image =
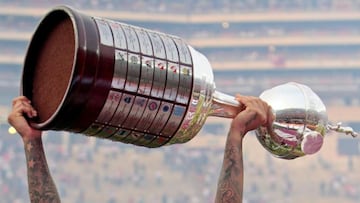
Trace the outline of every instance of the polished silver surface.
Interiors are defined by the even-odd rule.
[[[133,92],[137,92],[139,84],[141,71],[141,58],[139,54],[129,53],[128,52],[127,72],[127,76],[125,86],[125,90],[128,91]]]
[[[179,128],[182,121],[186,112],[186,106],[176,105],[175,105],[171,113],[170,117],[168,121],[163,129],[160,134],[161,135],[165,137],[171,138],[178,129]]]
[[[146,31],[142,29],[135,29],[135,31],[137,35],[139,40],[141,53],[144,55],[153,56],[153,51],[151,41]]]
[[[200,53],[190,46],[188,46],[189,50],[191,54],[194,68],[191,74],[192,79],[193,83],[189,102],[187,105],[187,110],[180,127],[168,144],[184,143],[190,140],[197,135],[200,130],[204,124],[211,110],[212,104],[212,95],[215,90],[214,78],[211,66],[209,62],[205,56]]]
[[[135,129],[136,130],[144,132],[149,132],[148,130],[155,119],[155,115],[156,116],[161,104],[161,101],[154,99],[149,99],[149,100],[141,118]]]
[[[277,157],[285,159],[292,159],[318,152],[321,148],[324,140],[328,131],[333,130],[331,131],[341,132],[346,134],[357,135],[350,127],[340,127],[342,126],[332,127],[329,123],[326,108],[319,96],[315,93],[307,86],[293,82],[279,85],[263,92],[260,96],[260,98],[267,102],[272,108],[276,118],[272,126],[265,127],[261,127],[255,131],[258,139],[262,146],[272,154]]]
[[[166,49],[165,48],[162,40],[159,34],[155,32],[149,31],[148,30],[148,34],[149,36],[151,41],[154,54],[154,57],[162,59],[167,59],[166,53]],[[170,51],[174,51],[178,52],[176,50],[172,50]]]
[[[340,122],[335,125],[331,124],[328,124],[327,127],[328,129],[336,132],[343,133],[347,135],[352,135],[350,136],[355,137],[359,136],[359,133],[354,131],[352,127],[346,126],[342,126],[342,123]]]
[[[208,116],[232,118],[238,114],[242,106],[234,97],[222,93],[216,90],[211,66],[206,57],[184,42],[181,38],[105,19],[95,18],[102,46],[114,47],[115,62],[112,83],[107,99],[97,119],[84,133],[90,135],[136,145],[148,147],[159,147],[165,145],[184,143],[195,137],[203,126]],[[255,132],[259,141],[264,148],[277,157],[285,159],[292,159],[317,152],[321,147],[327,131],[331,130],[355,136],[358,134],[349,127],[329,125],[325,106],[317,95],[307,86],[293,82],[280,85],[263,92],[260,97],[271,106],[276,117],[275,121],[271,126],[258,128]]]
[[[192,91],[193,73],[192,67],[183,65],[181,65],[180,68],[180,77],[178,89],[177,93],[176,102],[187,105],[189,101]]]
[[[178,53],[179,53],[180,63],[190,65],[188,66],[192,66],[193,63],[192,60],[193,59],[189,49],[188,45],[186,45],[182,39],[178,38],[173,38],[174,41],[177,47]]]
[[[105,104],[96,121],[97,122],[104,123],[108,123],[111,119],[116,111],[117,108],[122,96],[122,93],[117,91],[113,91],[111,90],[108,95],[108,97]]]
[[[164,94],[166,82],[166,73],[167,65],[166,61],[155,59],[154,70],[153,82],[153,86],[151,92],[151,96],[160,99],[162,99]]]
[[[126,38],[127,46],[127,50],[131,52],[138,53],[140,53],[140,46],[138,38],[136,33],[132,26],[124,24],[122,24],[122,27],[124,31]],[[106,21],[105,21],[103,22],[108,22]]]
[[[125,93],[123,93],[121,99],[114,115],[110,122],[111,125],[119,127],[122,127],[122,123],[126,120],[130,112],[130,111],[135,99],[135,96],[131,94]]]
[[[175,101],[177,96],[178,92],[180,77],[180,70],[179,65],[171,62],[168,62],[167,65],[167,77],[165,90],[163,98],[170,101]],[[188,91],[191,92],[191,91],[192,90]]]
[[[289,83],[280,85],[265,91],[260,96],[260,98],[267,102],[271,106],[276,117],[276,119],[273,125],[267,128],[263,127],[259,128],[256,132],[257,137],[261,144],[271,153],[279,158],[290,159],[296,158],[305,155],[305,154],[301,146],[305,133],[316,131],[320,133],[321,136],[325,136],[326,131],[326,127],[328,120],[325,106],[319,97],[309,88],[307,86],[296,83]]]
[[[138,93],[142,95],[150,95],[153,83],[154,67],[154,61],[152,58],[148,57],[142,57],[141,60],[141,77],[139,82]]]
[[[112,21],[109,20],[108,23],[110,25],[113,36],[114,42],[114,47],[118,49],[126,50],[127,48],[127,46],[126,37],[122,27],[119,23]]]
[[[148,130],[148,132],[158,135],[160,135],[171,114],[174,104],[169,102],[162,101],[156,116],[155,117],[152,123],[152,124]]]
[[[115,58],[114,73],[111,86],[113,88],[121,90],[124,89],[126,80],[127,68],[128,55],[126,51],[119,50],[115,50]]]
[[[130,111],[130,112],[125,121],[122,125],[122,127],[124,127],[128,129],[134,129],[137,124],[141,118],[147,104],[148,100],[148,98],[141,96],[136,96],[134,102],[134,103]]]
[[[109,26],[109,24],[105,21],[99,18],[94,18],[94,20],[97,25],[100,37],[100,43],[107,46],[114,46],[113,42],[114,42],[111,29]]]
[[[159,35],[162,40],[165,47],[166,55],[167,60],[175,63],[179,62],[179,56],[176,45],[174,41],[170,36],[163,34],[161,34]]]

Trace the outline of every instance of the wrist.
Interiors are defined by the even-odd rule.
[[[24,142],[27,141],[35,140],[37,139],[41,139],[42,133],[41,131],[35,130],[31,130],[29,131],[28,131],[24,133],[20,133],[22,138]]]
[[[243,133],[243,131],[236,129],[234,129],[230,128],[230,130],[228,134],[228,139],[229,139],[233,142],[242,142],[243,139],[245,135],[245,133]]]

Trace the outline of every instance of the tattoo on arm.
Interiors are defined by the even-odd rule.
[[[216,197],[216,203],[238,203],[242,202],[243,188],[243,168],[242,151],[242,147],[240,143],[238,147],[236,144],[232,143],[228,140],[226,144],[224,156],[223,164],[218,184],[218,187]]]
[[[31,202],[43,202],[56,203],[60,202],[60,198],[55,185],[51,176],[47,163],[43,147],[41,138],[37,138],[29,140],[24,142],[25,151],[27,168],[28,176],[28,181],[29,193]]]

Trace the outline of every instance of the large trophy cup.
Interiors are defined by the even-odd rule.
[[[208,116],[214,116],[232,118],[238,113],[240,104],[231,96],[218,92],[215,88],[213,72],[207,58],[185,43],[181,38],[106,19],[85,15],[65,6],[60,6],[53,9],[42,19],[31,40],[24,63],[22,83],[22,94],[29,98],[38,113],[38,117],[30,121],[31,125],[37,129],[68,131],[151,148],[189,141],[199,132]],[[315,138],[317,147],[328,129],[357,135],[351,128],[328,125],[326,109],[319,97],[306,86],[296,83],[288,83],[266,91],[260,97],[271,105],[276,116],[273,126],[256,130],[259,141],[267,150],[279,158],[290,159],[313,153],[304,142],[310,138]]]

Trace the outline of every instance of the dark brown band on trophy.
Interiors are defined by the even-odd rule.
[[[79,118],[79,122],[77,125],[80,132],[84,130],[97,118],[103,107],[106,101],[109,92],[111,87],[112,79],[114,74],[115,56],[115,50],[113,46],[113,39],[111,30],[109,26],[105,22],[98,20],[93,19],[98,27],[98,32],[100,36],[99,56],[99,63],[97,66],[97,72],[95,76],[95,80],[90,92],[90,97],[87,101],[84,109],[81,113]],[[90,42],[93,40],[89,40]]]
[[[96,78],[94,76],[98,70],[97,66],[100,60],[99,51],[99,43],[96,41],[89,42],[88,39],[97,39],[98,35],[96,31],[96,25],[92,18],[86,17],[82,15],[78,15],[74,13],[72,17],[76,20],[73,23],[74,28],[77,33],[77,46],[76,63],[73,70],[72,81],[69,91],[62,108],[58,116],[62,118],[57,123],[58,129],[76,132],[83,131],[84,127],[79,128],[78,123],[83,122],[80,117],[83,112],[87,112],[85,104],[91,97],[91,91]],[[86,122],[83,126],[89,127],[90,122]]]
[[[89,84],[85,84],[79,85],[80,78],[83,77],[89,79],[89,71],[83,71],[84,61],[82,61],[85,54],[84,50],[78,49],[86,43],[78,36],[83,36],[85,30],[81,29],[76,30],[74,24],[80,23],[82,18],[81,14],[71,12],[66,8],[60,8],[48,13],[39,25],[31,40],[24,63],[22,83],[22,94],[30,99],[39,113],[37,120],[31,121],[31,125],[37,129],[48,130],[64,130],[64,126],[69,126],[64,122],[72,123],[76,120],[76,116],[68,116],[69,112],[74,113],[73,110],[86,99],[87,91],[80,91],[78,99],[73,101],[67,96],[72,94],[79,89],[89,89]],[[79,76],[78,72],[82,72],[84,76]],[[80,59],[75,61],[75,58]]]

